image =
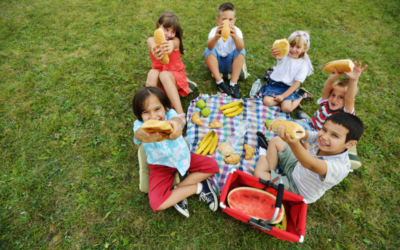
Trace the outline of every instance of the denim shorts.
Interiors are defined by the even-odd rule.
[[[281,95],[285,92],[291,87],[281,82],[277,82],[271,79],[268,85],[264,85],[262,88],[262,96],[270,96],[275,97],[279,95]],[[284,99],[284,101],[293,101],[301,98],[301,96],[295,92],[294,92]]]
[[[308,121],[301,120],[297,120],[290,118],[289,118],[286,120],[295,122],[297,123],[306,130],[311,131],[318,131],[316,130],[312,127],[312,124]]]
[[[246,56],[246,52],[244,48],[240,51],[239,51],[236,49],[235,49],[229,54],[225,57],[221,57],[218,53],[216,49],[214,48],[211,50],[207,48],[206,48],[204,52],[204,56],[206,60],[210,54],[212,54],[217,58],[219,66],[219,69],[220,73],[232,73],[232,66],[233,62],[239,54],[243,54],[244,58]]]

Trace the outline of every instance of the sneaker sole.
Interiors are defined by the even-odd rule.
[[[210,193],[211,191],[214,198],[214,202],[215,200],[214,205],[215,203],[214,209],[209,208],[214,212],[217,211],[218,207],[218,200],[217,196],[214,191],[211,185],[211,183],[207,178],[206,180],[207,184],[210,190]]]
[[[180,208],[179,206],[175,205],[174,206],[174,207],[180,214],[186,218],[190,217],[189,216],[189,213],[186,211]]]

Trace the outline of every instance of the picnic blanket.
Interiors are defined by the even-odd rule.
[[[288,119],[290,114],[281,113],[279,106],[271,107],[264,106],[261,98],[253,98],[243,99],[244,111],[236,117],[225,117],[223,113],[218,109],[222,106],[237,100],[223,93],[219,93],[214,96],[201,93],[197,98],[192,100],[188,109],[187,116],[187,127],[186,140],[189,144],[191,153],[196,153],[199,143],[210,130],[214,130],[219,138],[218,144],[227,140],[227,137],[232,134],[237,126],[239,126],[240,122],[247,119],[251,118],[251,126],[249,130],[241,140],[238,146],[234,149],[236,154],[242,154],[239,163],[235,165],[230,165],[225,163],[223,155],[216,149],[211,157],[217,161],[220,169],[220,173],[215,175],[211,178],[214,189],[218,195],[223,188],[226,180],[231,169],[235,168],[249,174],[253,175],[255,167],[259,154],[258,149],[250,160],[245,160],[245,152],[243,146],[245,143],[257,149],[257,131],[262,131],[269,139],[277,135],[273,133],[269,133],[265,125],[265,121],[279,118]],[[200,117],[205,126],[199,126],[192,123],[191,118],[195,112],[202,112],[196,105],[196,102],[201,99],[205,100],[207,107],[211,109],[211,114],[207,117]],[[223,128],[212,129],[208,129],[208,125],[212,120],[217,120],[223,124]]]

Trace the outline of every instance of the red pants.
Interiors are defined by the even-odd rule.
[[[178,169],[174,168],[161,165],[157,165],[149,164],[150,172],[149,187],[149,191],[148,195],[151,208],[156,212],[158,207],[164,203],[168,199],[172,192],[172,188],[174,180],[174,174]],[[219,173],[219,168],[217,163],[214,159],[204,156],[196,154],[191,153],[191,159],[190,166],[187,172],[213,173]]]

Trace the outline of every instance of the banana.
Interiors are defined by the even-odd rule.
[[[200,148],[209,137],[211,134],[212,136],[213,131],[209,131],[206,135],[202,140],[199,145]]]
[[[236,106],[234,106],[234,107],[223,110],[223,112],[224,114],[231,113],[235,111],[240,108],[240,104]]]
[[[200,154],[210,143],[212,140],[213,136],[209,136],[208,138],[204,143],[204,145],[203,143],[196,152],[196,154]],[[212,130],[212,134],[214,135],[215,134]]]
[[[213,141],[214,143],[214,138],[218,136],[214,133],[212,137],[211,136],[211,140],[210,142],[201,154],[204,156],[210,151],[214,144]]]
[[[232,117],[236,116],[241,113],[244,109],[244,106],[243,106],[237,110],[236,111],[231,113],[225,114],[226,117]]]
[[[219,135],[215,134],[214,142],[213,146],[210,151],[209,154],[209,155],[213,155],[214,152],[218,144],[218,136]]]
[[[287,227],[287,219],[286,214],[285,214],[282,220],[282,226],[284,231],[286,231]]]
[[[219,110],[222,110],[233,107],[236,105],[240,105],[238,104],[242,103],[241,99],[240,101],[236,101],[229,104],[224,105],[219,108]]]

